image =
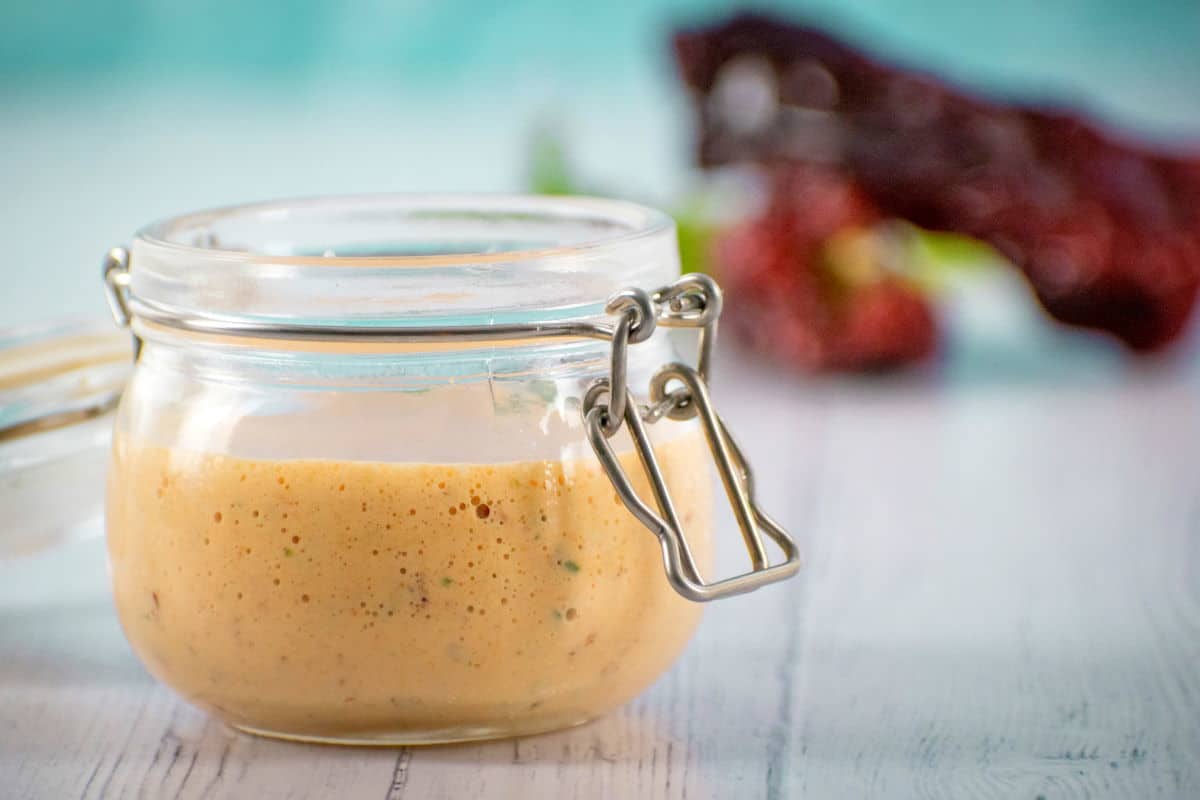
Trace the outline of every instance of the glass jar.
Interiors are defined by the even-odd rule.
[[[262,204],[188,215],[148,227],[106,262],[110,299],[139,342],[136,366],[117,413],[109,474],[107,529],[116,606],[129,642],[150,671],[193,703],[250,732],[291,738],[360,743],[441,742],[532,733],[582,723],[631,699],[673,663],[697,625],[701,601],[720,592],[701,581],[711,562],[709,444],[736,468],[724,470],[732,498],[751,493],[736,447],[684,377],[658,387],[657,403],[633,391],[623,413],[606,386],[646,387],[676,357],[669,336],[653,334],[656,318],[702,322],[704,301],[683,290],[674,301],[636,289],[669,286],[679,273],[673,225],[660,213],[619,202],[563,198],[378,196]],[[796,554],[781,531],[766,529],[785,549],[784,563],[742,576],[756,583],[794,573]],[[747,501],[752,520],[774,525]]]

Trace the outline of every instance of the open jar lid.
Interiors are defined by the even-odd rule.
[[[111,438],[112,416],[130,371],[130,339],[103,320],[92,322],[70,320],[29,328],[0,330],[0,508],[4,508],[4,520],[0,528],[0,558],[30,553],[69,539],[98,535],[102,530],[105,467]]]

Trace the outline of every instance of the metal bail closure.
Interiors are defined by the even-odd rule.
[[[102,265],[102,276],[104,281],[106,297],[113,318],[118,327],[129,328],[132,321],[132,313],[129,304],[131,277],[129,270],[129,251],[122,247],[114,247],[107,252]],[[135,362],[140,354],[141,339],[132,333],[133,357]]]
[[[752,562],[752,571],[709,583],[699,574],[637,405],[628,389],[624,417],[643,468],[649,480],[658,508],[658,514],[638,495],[605,434],[608,406],[596,402],[598,392],[592,393],[590,405],[585,399],[585,420],[591,445],[626,508],[660,540],[668,580],[676,591],[689,600],[705,602],[747,592],[793,576],[800,567],[798,548],[782,527],[758,507],[754,499],[752,473],[742,453],[713,407],[705,383],[693,368],[674,362],[659,372],[652,383],[652,394],[663,398],[668,381],[679,380],[685,384],[702,423],[709,448],[736,516]],[[762,536],[764,532],[782,551],[784,559],[780,564],[771,564],[764,548]]]

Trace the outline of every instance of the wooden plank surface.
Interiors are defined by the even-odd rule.
[[[716,397],[758,468],[760,499],[800,537],[808,566],[795,582],[713,605],[685,657],[644,696],[605,719],[572,731],[518,740],[455,747],[366,750],[286,744],[236,734],[180,702],[144,674],[125,644],[107,598],[102,546],[96,541],[0,566],[0,798],[461,798],[465,797],[664,798],[927,797],[1067,798],[1200,797],[1200,428],[1200,385],[1178,369],[1144,370],[1118,381],[946,386],[899,382],[806,385],[727,358]],[[726,526],[721,563],[737,566],[735,534]]]

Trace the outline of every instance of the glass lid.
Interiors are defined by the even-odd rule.
[[[101,533],[105,468],[111,435],[112,415],[132,366],[129,335],[113,329],[107,320],[90,321],[68,320],[31,328],[0,330],[0,505],[6,516],[0,531],[0,557],[27,554],[67,539]]]

